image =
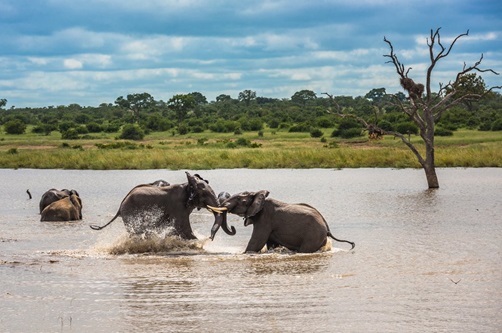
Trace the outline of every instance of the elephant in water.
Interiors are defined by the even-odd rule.
[[[222,221],[216,219],[212,230],[211,239],[219,229],[219,223],[226,223],[226,212],[232,213],[244,217],[244,226],[253,225],[253,230],[251,238],[245,252],[258,252],[266,245],[270,248],[278,246],[283,246],[291,250],[306,253],[316,252],[326,244],[328,235],[336,241],[350,243],[354,249],[355,244],[349,241],[337,239],[331,234],[328,224],[318,210],[305,203],[293,204],[285,203],[268,197],[269,191],[264,190],[256,192],[242,192],[229,197],[222,202],[219,207],[210,207],[223,215]]]
[[[41,213],[41,221],[71,221],[78,220],[82,219],[82,205],[80,197],[77,194],[73,193],[69,196],[63,197],[63,198],[53,202],[43,209]]]
[[[79,195],[77,191],[72,189],[72,190],[65,189],[61,190],[58,190],[54,188],[52,188],[43,194],[39,203],[39,210],[40,214],[41,214],[45,207],[46,207],[52,203],[66,197],[70,197],[70,195],[74,194],[78,197],[80,196]]]
[[[137,186],[130,191],[123,200],[116,215],[107,223],[103,226],[91,225],[90,227],[95,230],[101,230],[120,216],[129,235],[139,235],[162,231],[168,227],[173,227],[172,235],[176,235],[184,239],[197,239],[192,230],[190,223],[189,216],[194,209],[206,208],[210,206],[218,206],[219,202],[214,192],[207,181],[197,174],[192,175],[186,172],[188,182],[181,184],[173,184],[166,186],[159,186],[152,184],[145,184]],[[235,229],[229,230],[221,214],[214,212],[215,220],[229,234],[235,234]]]

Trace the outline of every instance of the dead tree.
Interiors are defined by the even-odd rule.
[[[439,92],[433,93],[431,86],[431,80],[433,71],[438,62],[449,55],[456,42],[461,38],[468,35],[469,31],[457,36],[447,48],[441,41],[440,28],[430,31],[430,36],[427,40],[430,61],[430,65],[427,69],[425,85],[414,81],[408,75],[412,67],[407,68],[400,62],[394,50],[392,43],[384,37],[384,42],[388,44],[391,52],[383,56],[391,59],[387,62],[393,64],[399,77],[401,86],[408,92],[408,99],[404,102],[395,97],[395,100],[400,110],[408,116],[419,128],[419,134],[425,144],[425,157],[411,142],[409,136],[403,133],[382,130],[375,124],[370,124],[360,118],[356,117],[368,130],[377,128],[379,132],[397,137],[414,153],[425,172],[429,188],[439,188],[439,182],[436,174],[434,141],[435,137],[435,126],[444,112],[450,108],[467,100],[480,99],[494,89],[500,89],[502,86],[495,86],[480,92],[466,92],[458,93],[463,77],[469,73],[480,73],[489,72],[498,76],[498,73],[491,69],[483,69],[479,67],[483,59],[483,53],[477,62],[470,66],[464,65],[461,71],[457,73],[455,81],[444,84],[439,84]],[[345,116],[339,106],[335,103],[338,115]],[[326,94],[334,101],[332,95]]]

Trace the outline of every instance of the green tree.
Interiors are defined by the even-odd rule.
[[[115,104],[132,112],[134,117],[135,122],[139,122],[140,112],[149,109],[155,105],[155,101],[153,97],[148,93],[144,92],[144,93],[134,94],[130,94],[124,99],[123,95],[116,99]]]
[[[386,89],[384,88],[374,88],[364,96],[365,98],[370,100],[373,102],[377,103],[382,102],[387,95],[386,93]]]
[[[168,107],[176,113],[178,121],[178,125],[182,123],[186,116],[189,110],[196,106],[196,102],[193,95],[187,94],[177,94],[172,97],[167,103]]]
[[[199,92],[193,92],[188,94],[188,95],[192,96],[196,105],[203,105],[208,103],[207,100],[207,99],[204,95]]]
[[[256,92],[251,90],[245,90],[241,92],[240,91],[238,98],[239,101],[244,102],[246,106],[249,106],[251,102],[252,101],[256,99]]]
[[[296,92],[292,95],[291,100],[292,102],[302,106],[305,107],[307,103],[311,101],[315,101],[317,97],[315,93],[316,92],[314,92],[310,90],[302,90],[297,92]]]
[[[7,102],[7,99],[0,99],[0,109],[1,109],[6,106]]]

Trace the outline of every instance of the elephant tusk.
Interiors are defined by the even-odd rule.
[[[207,207],[210,211],[215,212],[220,214],[224,212],[225,211],[227,211],[227,208],[225,207],[216,207],[208,205],[207,206]]]

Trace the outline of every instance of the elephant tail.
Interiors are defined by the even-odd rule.
[[[348,243],[352,245],[351,250],[355,247],[355,243],[347,240],[344,240],[338,239],[332,235],[330,231],[328,231],[328,236],[335,240],[335,241]]]
[[[100,230],[106,227],[112,223],[116,218],[120,216],[120,209],[116,214],[109,222],[102,226],[96,225],[94,224],[90,225],[90,228],[94,230]]]

